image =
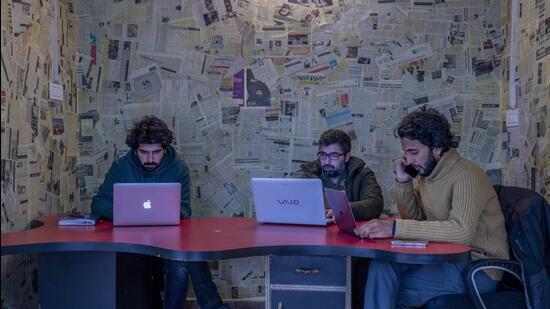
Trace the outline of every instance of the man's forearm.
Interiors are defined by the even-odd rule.
[[[397,209],[401,217],[405,219],[422,220],[424,219],[424,214],[422,210],[421,203],[417,198],[414,193],[413,186],[412,182],[403,183],[395,182],[393,187],[394,193],[395,201]]]
[[[112,200],[109,202],[103,199],[95,197],[93,201],[91,206],[91,210],[93,214],[95,214],[99,215],[101,219],[112,220],[113,218],[113,211]]]

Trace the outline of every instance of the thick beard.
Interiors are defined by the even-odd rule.
[[[426,166],[427,167],[423,168],[423,171],[418,173],[423,177],[427,177],[432,173],[436,166],[438,162],[433,155],[434,154],[430,152],[430,155],[426,164]]]
[[[322,172],[326,177],[331,178],[337,177],[340,173],[340,171],[333,168],[334,169],[327,170],[324,168],[322,168]]]
[[[144,164],[143,166],[145,170],[150,171],[151,171],[155,170],[158,166],[158,164],[150,165],[146,165]]]

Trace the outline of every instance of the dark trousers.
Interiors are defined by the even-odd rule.
[[[175,308],[180,309],[184,308],[186,297],[188,279],[190,276],[199,307],[205,309],[215,309],[224,308],[224,305],[217,291],[217,288],[213,281],[207,262],[201,261],[189,261],[165,260],[164,270],[165,274],[164,299],[164,309]]]
[[[364,309],[364,297],[365,289],[367,278],[369,265],[371,260],[370,258],[365,258],[351,257],[352,287],[352,309]]]

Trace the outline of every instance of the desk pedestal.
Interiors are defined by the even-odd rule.
[[[152,258],[141,255],[124,253],[89,251],[81,252],[42,253],[39,256],[39,300],[41,308],[47,309],[52,308],[151,308],[153,287],[152,280]]]
[[[266,309],[291,308],[299,308],[303,307],[325,309],[340,308],[351,309],[351,266],[349,257],[333,256],[282,256],[272,255],[267,258],[266,277]]]

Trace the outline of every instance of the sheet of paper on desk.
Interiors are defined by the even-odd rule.
[[[58,222],[59,227],[60,226],[88,226],[95,225],[98,220],[99,219],[97,215],[89,214],[86,215],[74,215],[61,217]]]

